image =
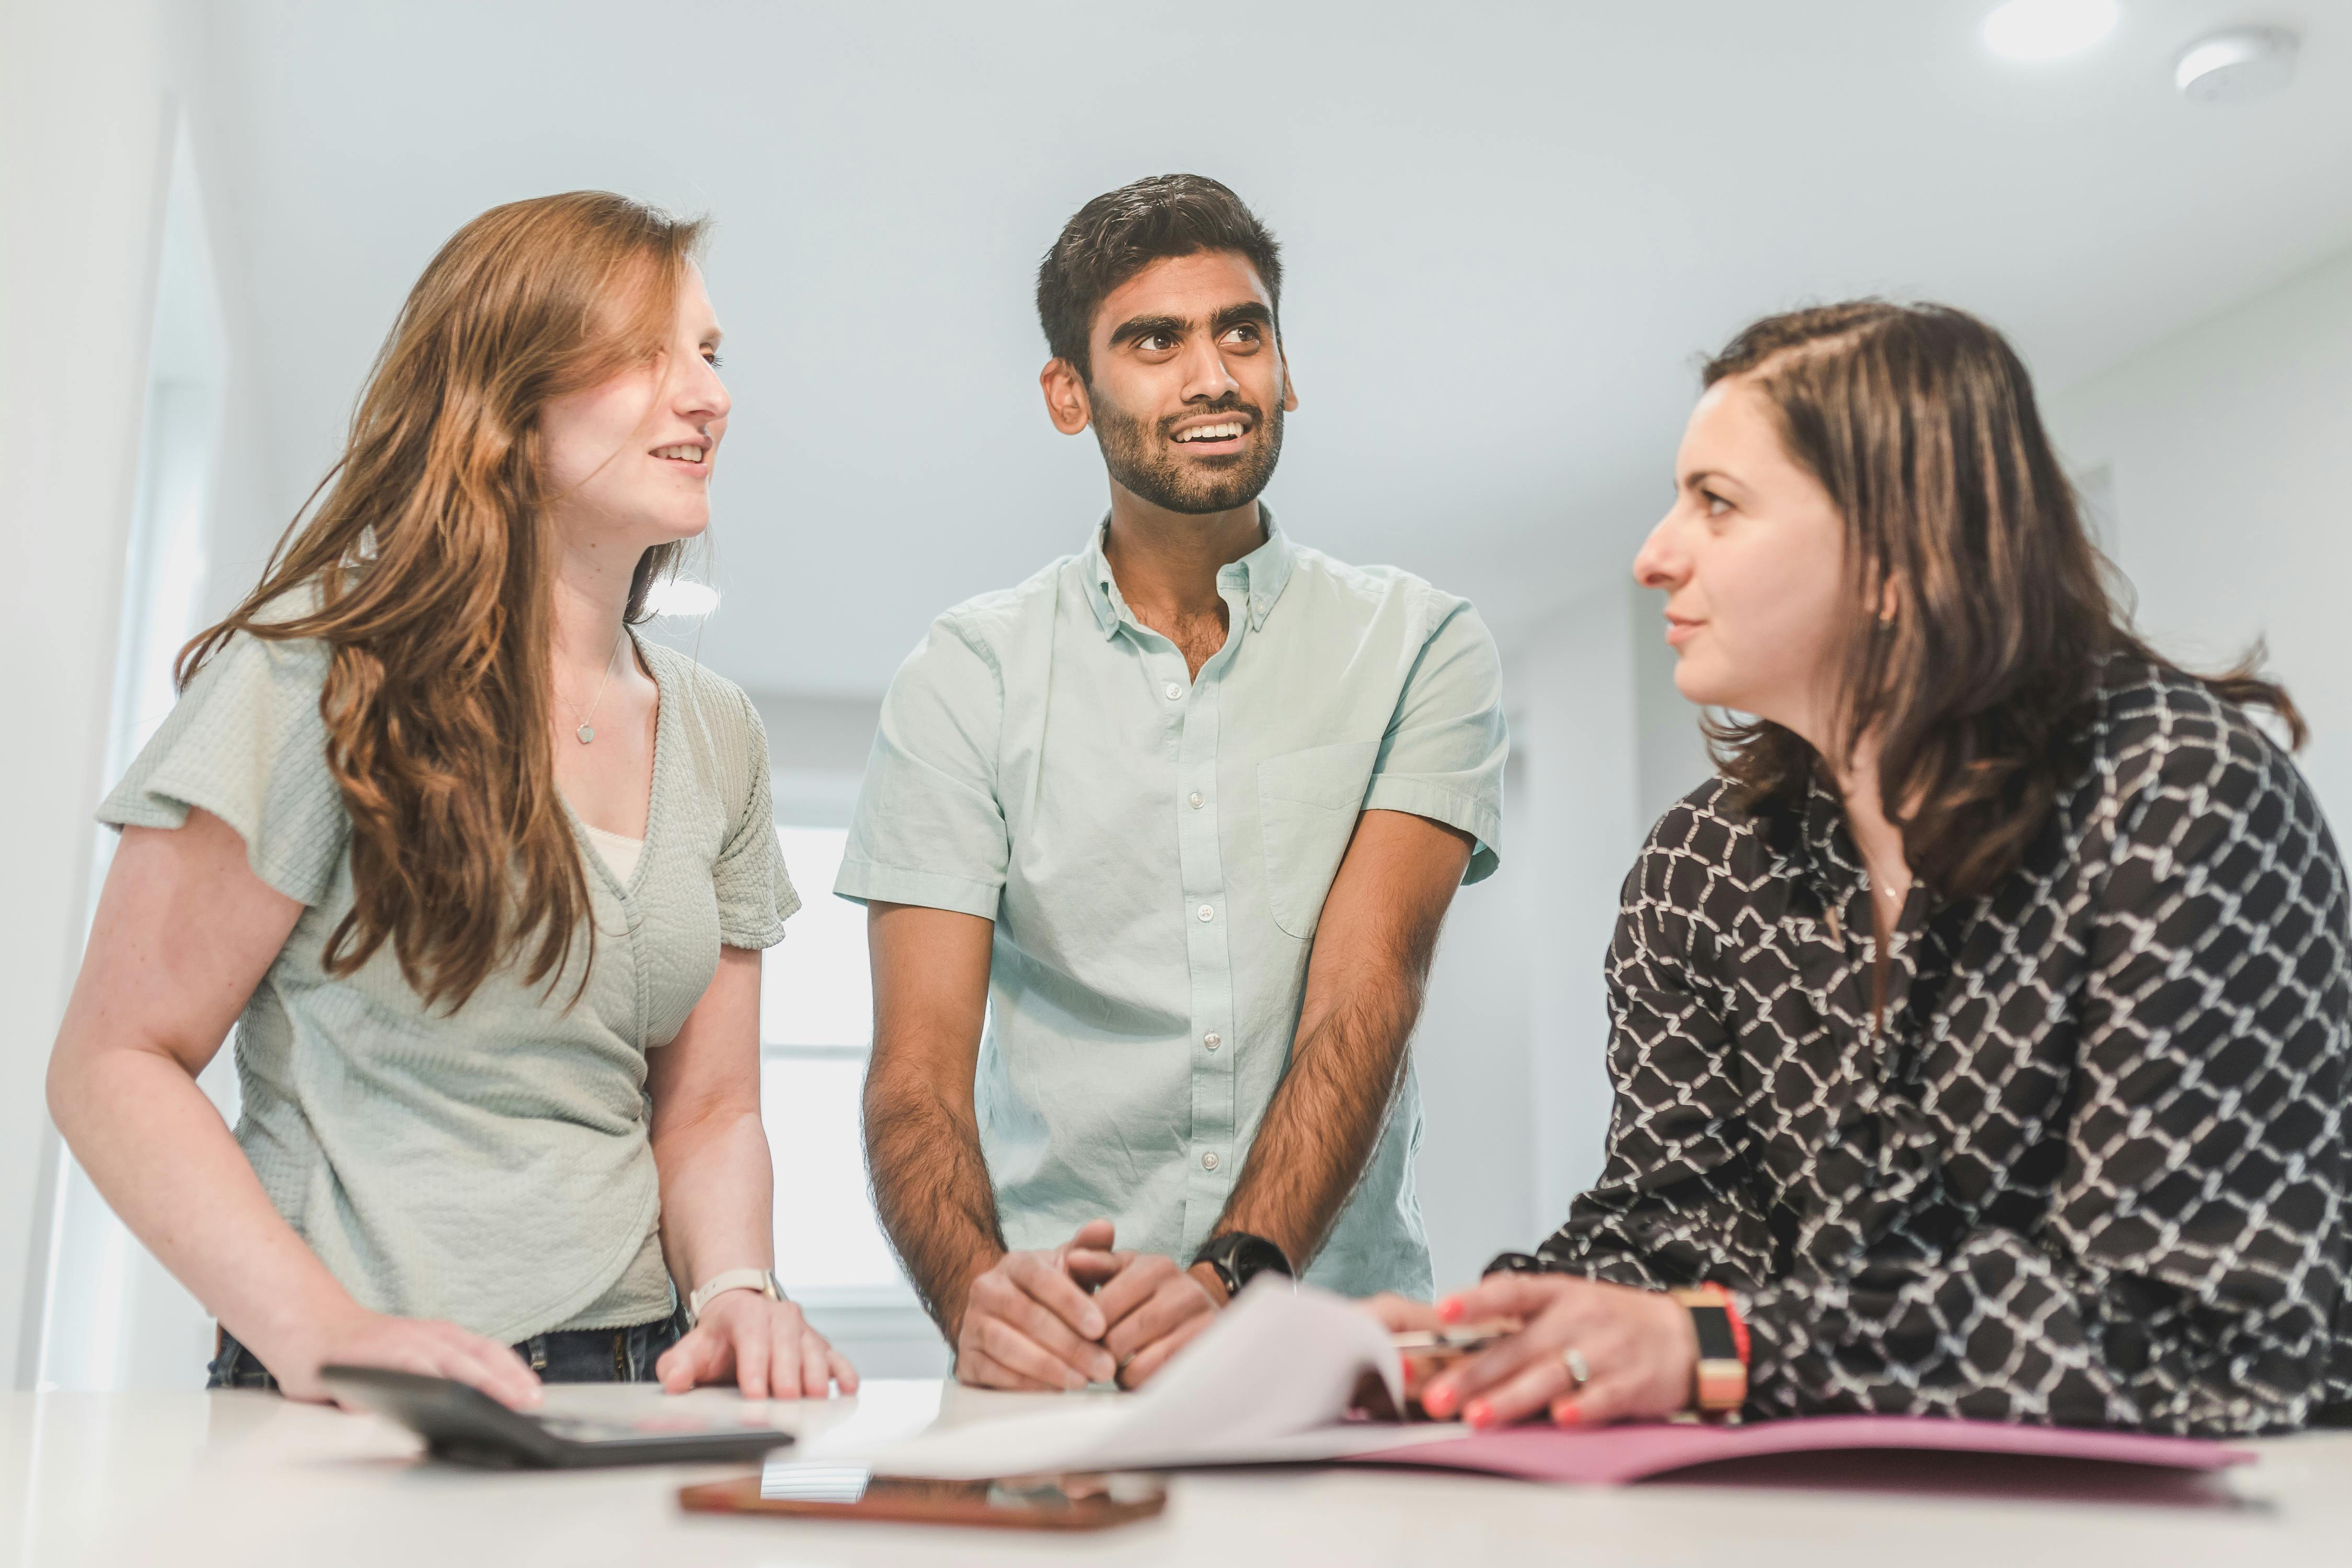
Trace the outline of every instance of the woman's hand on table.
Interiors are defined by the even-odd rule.
[[[1439,1300],[1433,1313],[1445,1325],[1517,1320],[1525,1326],[1501,1342],[1442,1371],[1419,1392],[1423,1407],[1438,1419],[1459,1417],[1474,1427],[1494,1427],[1543,1413],[1561,1426],[1664,1417],[1690,1407],[1697,1363],[1697,1341],[1687,1310],[1663,1293],[1558,1275],[1496,1274],[1471,1289]],[[1569,1352],[1573,1352],[1589,1381],[1578,1387]]]
[[[1381,1420],[1423,1418],[1427,1413],[1417,1404],[1420,1393],[1433,1372],[1447,1363],[1441,1352],[1408,1351],[1400,1352],[1400,1370],[1404,1394],[1404,1408],[1399,1411],[1383,1380],[1367,1373],[1350,1399],[1351,1408]],[[1356,1310],[1375,1321],[1392,1336],[1406,1333],[1433,1333],[1448,1326],[1432,1304],[1389,1291],[1357,1301]]]
[[[1391,1333],[1438,1331],[1449,1325],[1433,1305],[1391,1292],[1383,1293],[1357,1301],[1357,1310],[1374,1319]]]
[[[541,1380],[511,1348],[445,1321],[394,1317],[354,1308],[326,1321],[320,1332],[262,1362],[289,1398],[326,1404],[334,1398],[319,1377],[322,1366],[341,1365],[378,1368],[451,1380],[471,1385],[512,1408],[531,1409],[542,1402]]]
[[[844,1394],[856,1393],[859,1379],[852,1363],[807,1323],[797,1303],[774,1300],[758,1290],[732,1289],[713,1297],[693,1328],[656,1362],[656,1373],[667,1393],[683,1393],[696,1386],[732,1379],[742,1396],[751,1399],[824,1398],[835,1384]]]

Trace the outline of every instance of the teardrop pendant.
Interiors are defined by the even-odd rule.
[[[583,722],[575,732],[579,741],[583,746],[592,742],[595,737],[595,732],[592,725]]]

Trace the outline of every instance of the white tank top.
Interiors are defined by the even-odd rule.
[[[583,822],[582,826],[615,880],[625,886],[633,874],[644,846],[643,839],[627,837],[604,830]]]

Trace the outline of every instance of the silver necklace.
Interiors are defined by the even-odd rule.
[[[575,734],[580,743],[584,746],[593,742],[595,738],[595,731],[591,721],[610,680],[613,670],[617,662],[617,653],[626,629],[625,625],[616,636],[612,654],[608,658],[604,676],[594,699],[584,714],[575,710],[575,718],[579,721]]]

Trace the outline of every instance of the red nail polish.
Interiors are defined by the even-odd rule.
[[[1451,1387],[1441,1386],[1426,1392],[1423,1398],[1423,1407],[1433,1415],[1443,1417],[1453,1407],[1456,1395]]]
[[[1465,1308],[1459,1298],[1449,1298],[1438,1303],[1435,1310],[1441,1320],[1449,1322],[1458,1321],[1464,1315]]]
[[[1493,1424],[1494,1417],[1491,1406],[1484,1400],[1472,1401],[1464,1413],[1464,1417],[1467,1424],[1475,1428],[1484,1428]]]
[[[1556,1426],[1567,1427],[1579,1426],[1581,1419],[1580,1407],[1573,1401],[1567,1401],[1554,1408],[1553,1419]]]

